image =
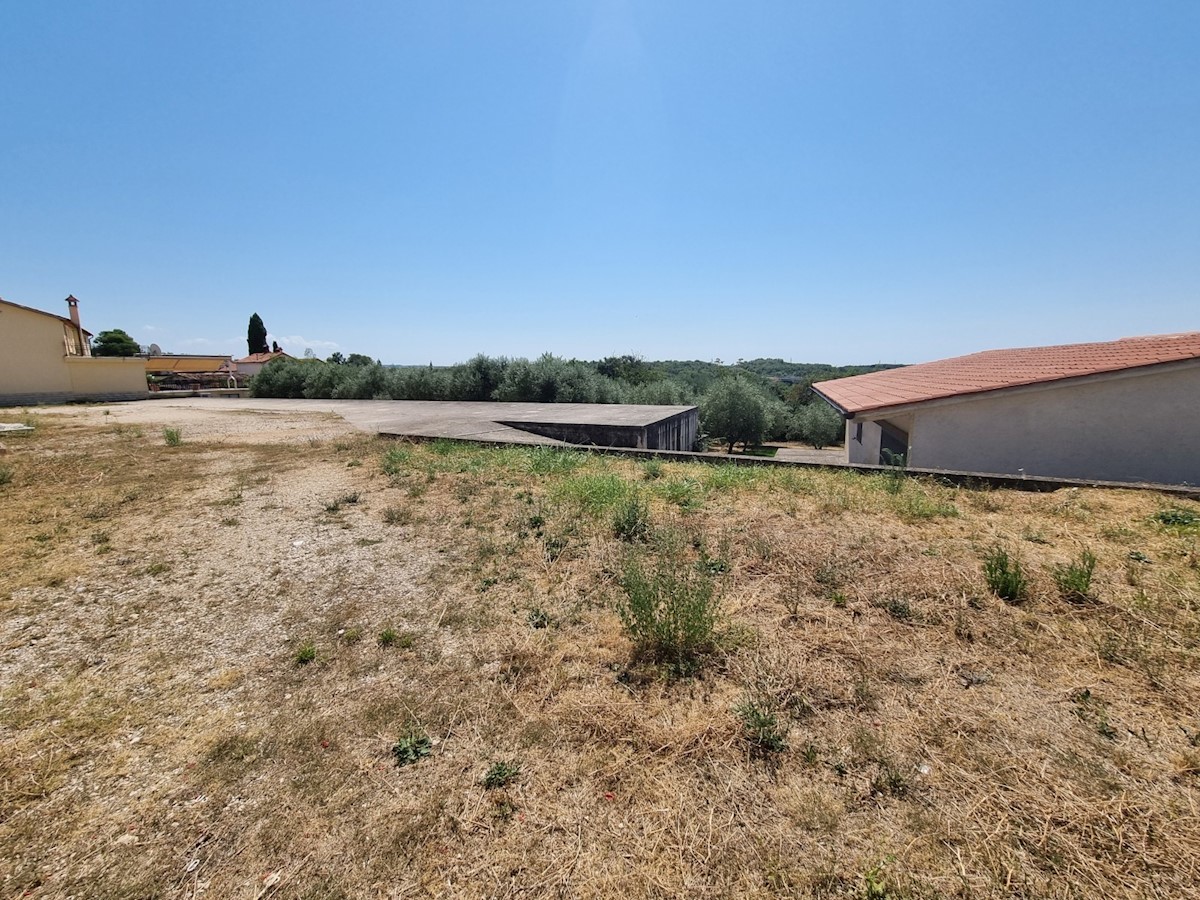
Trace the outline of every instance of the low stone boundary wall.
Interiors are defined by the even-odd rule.
[[[73,402],[121,402],[147,399],[148,391],[139,392],[116,392],[77,394],[73,392],[34,393],[20,394],[0,394],[0,406],[24,406],[55,405]]]

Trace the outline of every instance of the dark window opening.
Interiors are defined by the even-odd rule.
[[[904,465],[907,459],[908,449],[908,433],[885,421],[880,421],[881,435],[879,465]]]

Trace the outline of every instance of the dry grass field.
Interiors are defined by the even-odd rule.
[[[0,889],[8,898],[676,897],[1188,897],[1200,881],[1200,503],[1135,491],[1064,490],[1044,494],[951,488],[923,481],[831,471],[644,462],[549,449],[395,444],[355,433],[328,419],[256,431],[267,415],[223,413],[221,429],[129,422],[90,415],[32,414],[33,434],[8,438],[0,469]],[[999,547],[1020,563],[1028,584],[1010,603],[988,589],[983,564]]]

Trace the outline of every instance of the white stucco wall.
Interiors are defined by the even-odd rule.
[[[1036,475],[1100,480],[1200,484],[1200,362],[1196,362],[1054,385],[999,392],[912,407],[909,466],[990,473]]]
[[[879,464],[882,431],[879,425],[875,422],[863,419],[854,419],[846,421],[846,437],[845,444],[848,462],[852,464],[861,464],[874,465]],[[861,425],[861,440],[856,436]]]

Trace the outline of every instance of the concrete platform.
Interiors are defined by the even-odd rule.
[[[456,438],[501,443],[603,446],[654,449],[690,449],[695,437],[696,406],[507,403],[487,402],[275,399],[215,397],[160,397],[153,401],[155,408],[169,407],[286,412],[332,412],[361,430],[392,436],[431,438]],[[676,431],[687,446],[665,446],[656,431]]]

